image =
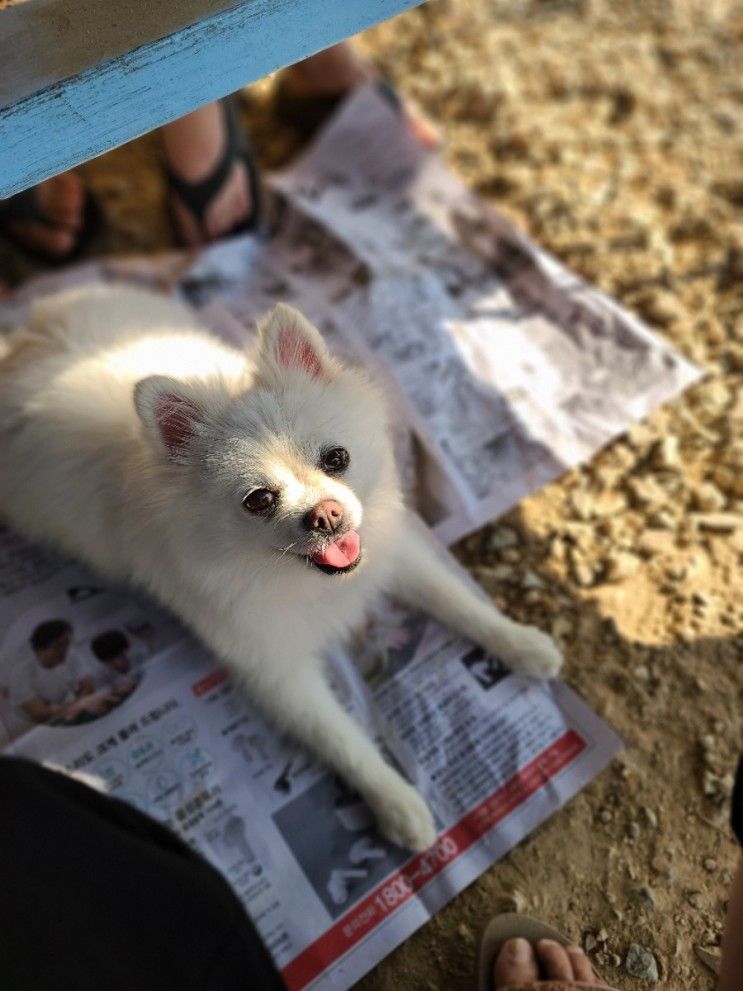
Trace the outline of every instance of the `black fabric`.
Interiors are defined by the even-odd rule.
[[[284,984],[233,891],[221,875],[170,831],[127,805],[65,776],[23,760],[0,757],[0,989],[11,991],[209,991],[282,991]]]
[[[739,762],[736,774],[736,778],[732,797],[731,818],[732,829],[740,845],[743,846],[743,755]]]

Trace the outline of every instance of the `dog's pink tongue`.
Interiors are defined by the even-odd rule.
[[[356,562],[360,553],[360,537],[355,531],[349,531],[336,541],[328,545],[322,550],[312,554],[312,558],[315,562],[335,568],[345,568]]]

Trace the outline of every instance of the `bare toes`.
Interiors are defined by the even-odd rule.
[[[597,981],[591,964],[581,947],[577,946],[568,946],[566,950],[572,966],[574,979],[580,981]]]
[[[509,984],[520,983],[537,980],[539,976],[538,966],[534,951],[530,943],[524,938],[513,938],[504,943],[498,955],[494,968],[494,984],[496,990]]]
[[[572,980],[574,976],[571,959],[564,947],[554,940],[544,939],[538,942],[536,947],[538,956],[541,963],[545,978],[556,980]]]

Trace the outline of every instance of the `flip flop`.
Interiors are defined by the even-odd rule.
[[[346,90],[330,94],[304,95],[291,94],[284,81],[280,79],[274,91],[273,113],[276,118],[295,133],[303,143],[308,142],[342,104],[352,91]],[[387,81],[380,79],[375,84],[380,95],[402,116],[403,110],[402,100],[395,90]]]
[[[86,189],[81,226],[77,230],[74,242],[70,250],[62,254],[46,252],[42,249],[28,246],[21,236],[9,231],[6,226],[8,221],[32,221],[53,229],[60,227],[48,219],[40,208],[34,186],[0,202],[0,235],[28,258],[47,267],[59,267],[90,253],[91,248],[103,230],[103,210],[90,191]]]
[[[477,991],[492,991],[494,964],[503,945],[512,938],[523,938],[533,945],[543,938],[553,940],[563,946],[567,946],[571,943],[564,935],[541,921],[515,913],[506,913],[491,918],[481,935],[479,952],[477,978]],[[509,986],[498,991],[577,991],[612,991],[612,989],[591,983],[546,979]]]
[[[205,240],[209,242],[204,225],[206,212],[226,181],[235,162],[242,161],[246,168],[252,207],[248,215],[222,234],[220,238],[247,232],[260,230],[263,221],[264,207],[263,189],[257,165],[248,144],[247,139],[241,128],[231,98],[219,100],[225,119],[226,143],[222,156],[211,173],[203,180],[196,182],[186,182],[176,175],[172,168],[166,165],[165,170],[169,191],[174,193],[192,215]],[[178,226],[171,204],[171,220],[176,231]]]

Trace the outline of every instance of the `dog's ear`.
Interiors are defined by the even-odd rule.
[[[272,376],[282,378],[288,372],[298,372],[311,378],[329,381],[336,369],[320,333],[299,311],[281,302],[275,306],[259,325],[260,340],[259,349],[261,367]]]
[[[153,375],[139,381],[134,388],[134,404],[147,433],[157,448],[175,460],[183,460],[187,455],[192,441],[208,419],[208,398],[205,393],[184,382],[165,376]]]

